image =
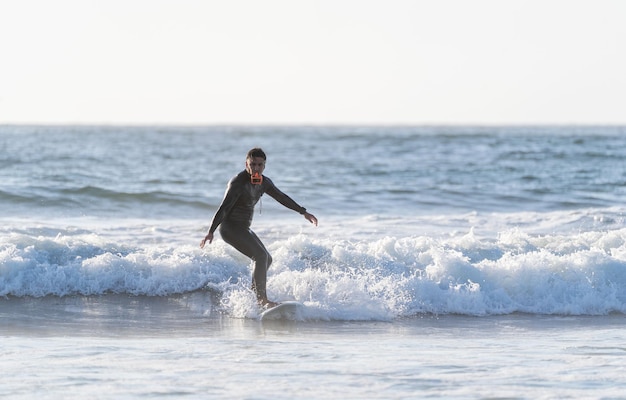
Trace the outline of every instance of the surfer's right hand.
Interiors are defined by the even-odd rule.
[[[214,237],[213,233],[209,232],[203,239],[200,244],[200,248],[204,248],[205,245],[208,240],[209,245],[210,244],[211,244]]]

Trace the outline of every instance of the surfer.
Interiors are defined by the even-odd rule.
[[[317,226],[318,222],[317,218],[276,187],[270,179],[262,174],[265,168],[266,160],[266,155],[261,148],[253,148],[247,154],[244,170],[230,180],[221,204],[214,216],[207,235],[201,241],[200,248],[204,248],[206,243],[212,243],[215,231],[219,227],[220,234],[223,240],[245,255],[253,260],[252,289],[256,294],[259,305],[270,308],[278,304],[267,299],[266,288],[267,271],[272,261],[272,257],[259,238],[250,228],[254,212],[254,207],[265,192],[284,206],[301,214],[310,222]]]

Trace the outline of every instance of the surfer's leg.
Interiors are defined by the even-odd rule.
[[[257,293],[257,299],[263,303],[267,302],[266,286],[267,278],[267,272],[272,262],[272,257],[256,234],[250,230],[248,230],[249,235],[246,239],[246,243],[254,254],[250,256],[254,261],[254,265],[252,277],[252,289]]]
[[[256,234],[249,229],[244,227],[233,226],[223,223],[220,227],[220,233],[223,240],[245,255],[253,260],[252,288],[256,293],[258,301],[262,304],[268,303],[266,289],[267,271],[272,262],[272,257]]]

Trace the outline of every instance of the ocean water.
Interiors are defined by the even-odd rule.
[[[0,395],[7,398],[326,398],[623,398],[626,391],[626,210],[626,127],[238,127],[0,126]],[[275,258],[268,275],[268,295],[275,300],[297,300],[305,305],[295,321],[261,322],[250,287],[250,262],[218,238],[202,251],[198,246],[223,195],[227,180],[243,169],[246,151],[259,145],[269,154],[265,176],[320,219],[318,228],[266,196],[257,207],[253,227]]]

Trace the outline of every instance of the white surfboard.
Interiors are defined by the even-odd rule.
[[[260,320],[264,321],[271,320],[297,320],[299,317],[299,309],[305,306],[301,303],[296,301],[286,301],[279,304],[280,305],[275,306],[264,311],[260,314]]]

